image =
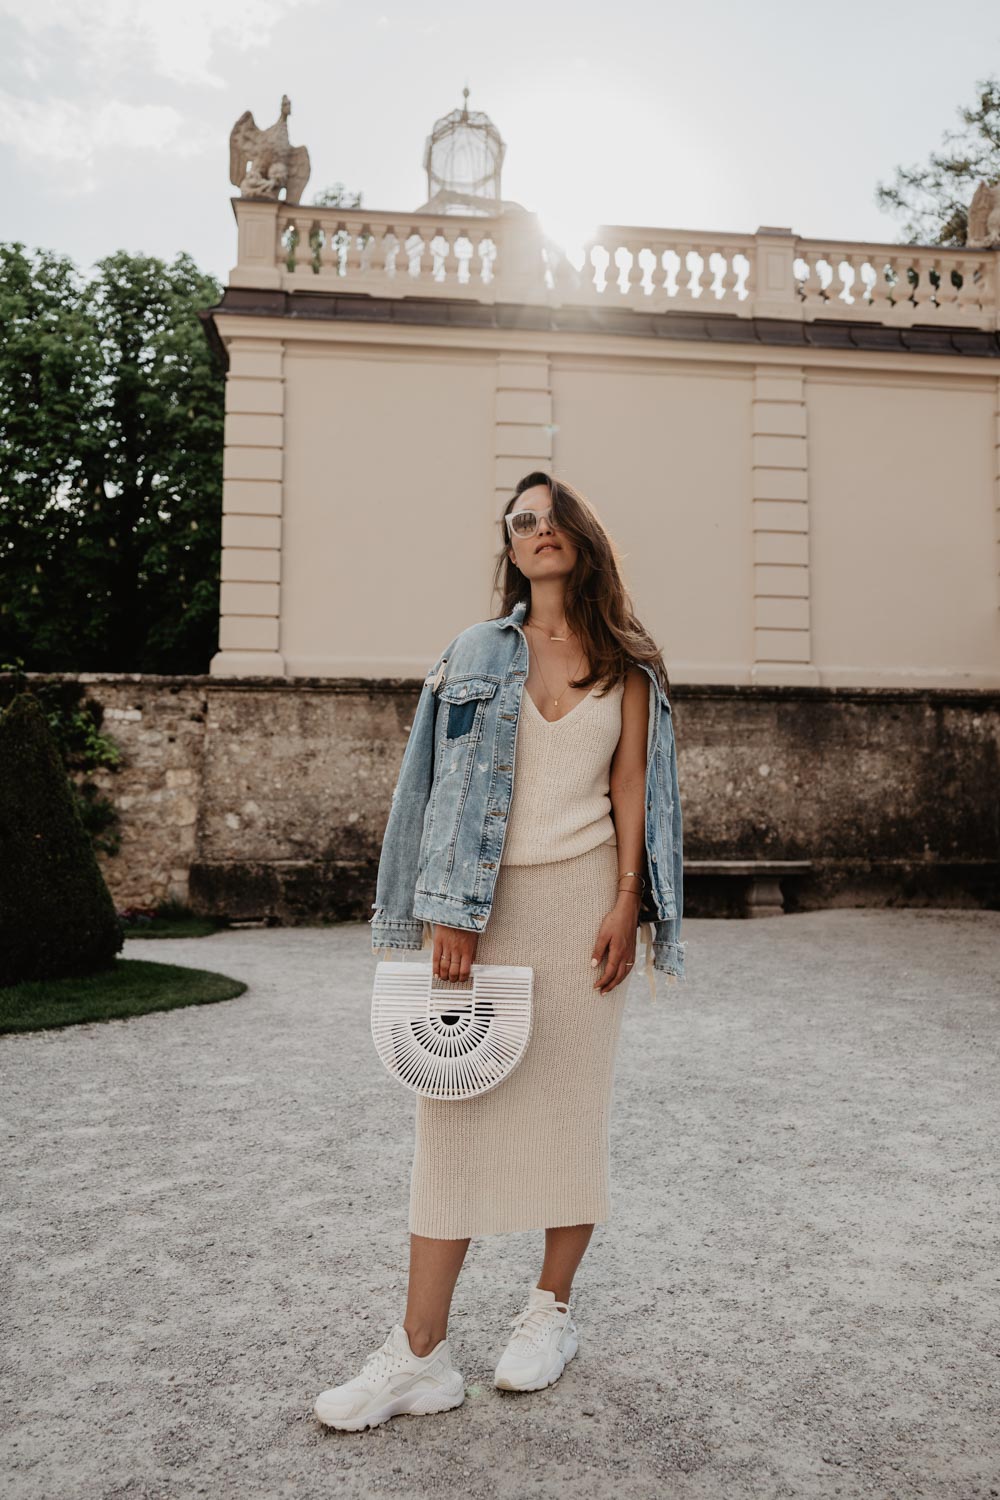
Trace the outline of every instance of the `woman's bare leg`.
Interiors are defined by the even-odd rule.
[[[551,1290],[559,1301],[568,1302],[573,1278],[587,1248],[594,1229],[594,1223],[545,1229],[545,1255],[542,1269],[537,1285],[541,1289]]]
[[[412,1352],[419,1357],[426,1356],[447,1334],[448,1317],[454,1289],[471,1239],[435,1239],[411,1234],[407,1306],[403,1326],[408,1336]]]

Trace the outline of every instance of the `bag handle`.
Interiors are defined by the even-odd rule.
[[[479,975],[477,971],[482,966],[472,963],[470,971],[472,982],[471,989],[449,991],[434,988],[434,976],[432,966],[428,964],[427,987],[427,1002],[428,1020],[430,1017],[432,1004],[436,995],[456,1003],[443,1005],[441,1013],[457,1012],[462,1013],[469,1009],[473,1018],[475,1017],[479,995]]]

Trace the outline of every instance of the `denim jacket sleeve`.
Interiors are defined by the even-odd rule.
[[[684,977],[684,953],[686,944],[680,941],[683,909],[683,823],[678,781],[677,760],[672,736],[671,742],[670,771],[672,798],[672,882],[676,905],[676,915],[655,922],[654,966],[666,974],[667,983]]]
[[[434,763],[434,744],[437,680],[455,642],[447,646],[425,677],[399,770],[382,843],[377,876],[371,939],[373,951],[385,947],[404,949],[423,947],[426,924],[412,913],[425,811],[432,787]]]
[[[676,747],[671,716],[670,727],[668,765],[672,811],[671,823],[672,883],[676,909],[673,917],[657,918],[651,906],[641,912],[640,919],[646,928],[644,965],[651,996],[656,997],[655,972],[663,973],[665,983],[676,983],[685,977],[684,961],[686,944],[680,939],[683,913],[683,821],[679,789]],[[664,708],[661,712],[670,714],[670,708]]]

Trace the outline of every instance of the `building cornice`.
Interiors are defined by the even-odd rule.
[[[1000,331],[955,326],[923,325],[892,327],[878,323],[831,319],[798,320],[684,312],[646,313],[629,309],[564,307],[509,303],[481,303],[438,296],[387,298],[355,293],[304,292],[228,286],[220,302],[201,314],[210,344],[224,364],[227,360],[218,322],[232,316],[301,322],[352,323],[462,330],[601,335],[659,341],[767,347],[789,351],[832,351],[1000,359]]]

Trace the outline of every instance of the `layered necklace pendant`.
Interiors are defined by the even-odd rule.
[[[561,699],[565,694],[569,687],[569,679],[567,682],[561,694],[557,697],[552,697],[552,703],[554,707],[558,707]],[[551,691],[548,687],[543,675],[539,663],[538,672],[547,693],[551,695]],[[569,637],[549,635],[549,639],[553,641],[567,641]],[[585,653],[581,653],[580,665],[583,664]]]

